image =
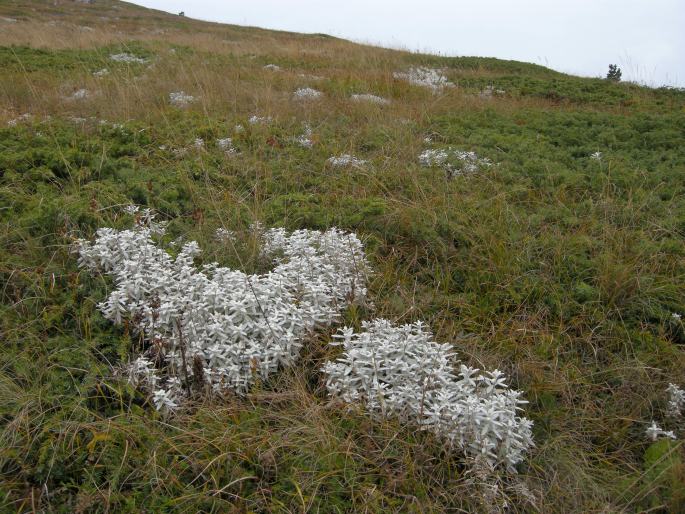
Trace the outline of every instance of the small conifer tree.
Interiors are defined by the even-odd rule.
[[[610,64],[609,66],[609,70],[607,74],[606,79],[611,81],[620,82],[621,81],[622,73],[620,68],[615,64]]]

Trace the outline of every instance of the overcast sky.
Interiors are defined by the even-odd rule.
[[[448,55],[477,55],[519,60],[542,64],[561,71],[586,76],[604,76],[610,63],[619,64],[623,71],[623,78],[648,84],[685,86],[685,0],[405,0],[135,0],[134,3],[175,13],[183,10],[187,16],[213,21],[301,32],[321,32],[361,42]]]

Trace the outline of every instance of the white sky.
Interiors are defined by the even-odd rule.
[[[587,76],[605,76],[609,63],[616,63],[622,68],[624,80],[633,80],[655,86],[668,85],[685,86],[685,0],[413,0],[135,0],[134,3],[175,13],[183,10],[187,16],[206,20],[299,32],[321,32],[361,42],[447,55],[487,56],[538,63],[564,72]]]

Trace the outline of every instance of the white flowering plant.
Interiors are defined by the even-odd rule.
[[[113,54],[110,55],[110,60],[117,62],[131,63],[142,64],[147,62],[147,60],[129,53],[125,53]]]
[[[685,391],[677,385],[669,382],[669,386],[665,389],[668,396],[668,401],[666,409],[666,416],[671,421],[676,423],[681,422],[685,413]],[[646,429],[645,434],[650,440],[655,441],[659,438],[664,437],[672,439],[677,439],[675,430],[663,430],[653,419],[650,426]]]
[[[145,350],[132,359],[127,371],[131,382],[150,393],[158,410],[173,410],[197,391],[231,391],[244,394],[258,378],[264,379],[280,368],[294,363],[306,339],[315,329],[333,324],[347,304],[365,299],[368,267],[361,241],[354,235],[334,228],[326,231],[300,230],[290,233],[282,229],[258,230],[263,243],[262,254],[275,262],[273,270],[261,275],[249,275],[244,272],[209,264],[199,269],[192,263],[201,250],[195,241],[186,242],[174,258],[154,240],[165,230],[151,212],[130,207],[128,213],[136,216],[137,226],[131,230],[99,229],[94,242],[79,240],[76,246],[81,267],[93,272],[100,272],[112,277],[115,288],[98,306],[105,317],[117,325],[126,321],[145,341]],[[216,236],[225,239],[231,235],[221,230]]]
[[[359,167],[363,166],[369,162],[349,154],[342,154],[337,156],[333,156],[327,159],[328,164],[334,167]]]
[[[187,94],[183,91],[169,93],[169,100],[171,104],[176,107],[185,107],[192,103],[196,101],[196,99],[194,96]]]
[[[300,135],[294,138],[294,142],[298,145],[304,148],[312,148],[314,145],[313,132],[309,124],[305,124],[303,133]]]
[[[316,90],[312,88],[307,87],[305,88],[300,88],[295,91],[293,95],[296,99],[303,100],[315,100],[321,98],[324,94],[320,91]]]
[[[391,101],[387,99],[376,95],[370,94],[352,94],[350,98],[355,102],[364,102],[373,103],[381,105],[388,105]]]
[[[397,79],[406,81],[413,85],[430,88],[435,93],[440,92],[447,88],[453,88],[456,86],[446,78],[444,74],[444,70],[421,67],[414,67],[402,72],[394,72],[393,77]]]
[[[336,336],[343,348],[343,353],[337,360],[327,362],[323,368],[329,393],[349,403],[361,403],[369,412],[382,417],[394,416],[435,433],[463,451],[466,456],[491,469],[502,464],[511,471],[533,444],[531,429],[532,422],[519,414],[522,405],[528,403],[521,398],[522,393],[507,387],[503,373],[498,370],[486,373],[462,364],[456,373],[454,367],[452,345],[433,342],[431,332],[420,322],[397,326],[384,318],[362,323],[363,331],[355,334],[351,328],[341,329]]]
[[[428,149],[422,152],[418,157],[419,163],[426,167],[437,167],[443,169],[449,178],[468,173],[473,173],[485,168],[492,166],[492,161],[486,158],[479,157],[475,152],[469,151],[463,151],[449,147],[441,149]]]

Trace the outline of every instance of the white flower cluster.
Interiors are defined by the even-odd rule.
[[[356,102],[367,102],[374,103],[382,105],[386,105],[390,103],[390,100],[382,97],[371,94],[353,94],[350,98]]]
[[[368,161],[360,159],[349,154],[342,154],[338,156],[333,156],[326,160],[331,165],[335,167],[345,167],[349,166],[358,167],[365,165]]]
[[[264,66],[263,65],[263,69],[273,71],[281,71],[281,69],[278,65],[272,64],[268,64]]]
[[[590,158],[597,161],[601,161],[603,157],[603,156],[602,152],[598,151],[596,151],[590,155]]]
[[[221,227],[216,229],[214,239],[219,242],[226,243],[236,241],[236,237],[237,235],[234,231],[230,230]]]
[[[20,122],[26,122],[31,120],[32,116],[30,113],[26,113],[21,115],[16,118],[12,119],[7,122],[7,125],[11,127],[17,126]]]
[[[421,153],[418,157],[419,162],[424,166],[431,167],[439,167],[445,170],[450,178],[461,174],[475,172],[484,167],[488,167],[493,164],[489,159],[477,157],[477,153],[458,150],[450,147],[445,149],[428,149]]]
[[[649,439],[655,441],[660,437],[665,437],[673,439],[677,439],[673,431],[666,431],[662,429],[657,425],[655,421],[652,421],[651,425],[646,429],[646,434]]]
[[[267,125],[271,123],[272,121],[272,117],[270,116],[261,117],[256,115],[252,115],[248,120],[249,125]]]
[[[326,79],[325,78],[325,77],[318,75],[300,73],[297,76],[303,79],[317,81]]]
[[[679,388],[676,384],[670,383],[667,389],[669,396],[667,411],[667,413],[670,417],[677,418],[683,416],[685,413],[685,390]]]
[[[378,319],[370,322],[363,322],[363,332],[355,334],[351,328],[341,329],[336,337],[342,340],[343,354],[336,362],[327,362],[323,369],[327,377],[326,384],[330,394],[350,403],[361,402],[372,413],[383,416],[396,416],[432,431],[458,447],[469,457],[490,467],[502,464],[512,471],[514,465],[522,460],[525,452],[533,445],[530,420],[518,415],[519,405],[527,403],[520,398],[522,393],[508,388],[502,373],[497,370],[487,373],[462,365],[458,374],[453,369],[451,345],[432,342],[432,335],[421,322],[397,327],[387,320]]]
[[[479,94],[479,98],[491,99],[494,95],[498,96],[502,96],[506,94],[506,91],[501,89],[497,89],[492,85],[487,85]]]
[[[171,104],[177,107],[185,107],[191,103],[195,102],[196,98],[191,95],[189,95],[182,91],[177,92],[173,92],[169,93],[169,100]]]
[[[103,68],[99,70],[94,72],[93,71],[93,76],[98,77],[102,77],[110,74],[109,70],[107,68]]]
[[[312,148],[314,144],[314,140],[312,139],[313,133],[311,127],[307,124],[305,124],[304,131],[300,136],[298,136],[294,139],[295,143],[302,147],[307,148]]]
[[[323,93],[319,91],[312,88],[306,87],[308,88],[300,88],[295,91],[293,95],[296,99],[303,100],[309,100],[318,99],[323,96]]]
[[[666,390],[669,396],[666,413],[669,418],[678,419],[682,417],[685,413],[685,390],[679,388],[676,384],[670,383]],[[650,426],[646,430],[647,437],[653,441],[655,441],[660,437],[667,437],[673,439],[678,439],[673,431],[665,431],[658,426],[655,421],[652,421]]]
[[[226,154],[231,155],[238,153],[237,149],[233,146],[232,138],[220,138],[216,140],[216,144],[219,149],[223,150]]]
[[[120,53],[118,54],[111,54],[109,59],[116,62],[133,63],[138,63],[142,64],[147,62],[147,59],[141,58],[129,53]]]
[[[86,89],[77,89],[72,95],[67,98],[69,100],[83,100],[88,98],[91,96],[90,92]]]
[[[106,318],[120,324],[126,319],[144,338],[149,348],[131,363],[129,371],[132,382],[150,392],[157,407],[164,410],[173,409],[196,388],[217,391],[228,389],[242,394],[260,377],[264,379],[279,368],[295,362],[306,337],[317,328],[331,324],[348,303],[365,298],[368,267],[361,242],[356,236],[333,229],[324,232],[301,230],[289,234],[283,229],[270,229],[262,233],[264,255],[272,256],[277,264],[273,270],[263,275],[248,275],[240,271],[219,267],[216,263],[205,265],[201,271],[193,265],[193,258],[201,252],[196,242],[185,243],[175,258],[153,242],[155,222],[149,211],[128,210],[137,217],[138,226],[131,230],[99,229],[94,244],[80,239],[77,245],[80,266],[90,270],[103,272],[113,277],[115,288],[99,308]]]
[[[394,72],[393,77],[397,79],[404,80],[411,84],[429,88],[435,93],[439,92],[446,88],[451,88],[456,87],[452,82],[448,81],[444,74],[443,70],[420,67],[415,67],[403,72]]]

